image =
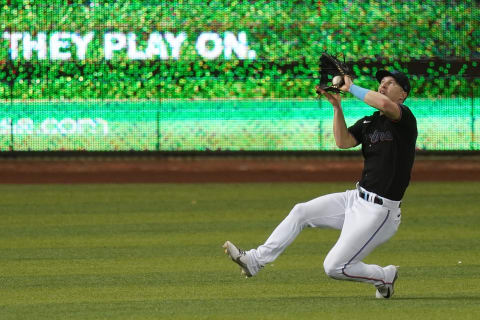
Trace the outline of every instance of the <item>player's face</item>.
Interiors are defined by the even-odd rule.
[[[383,94],[390,98],[392,101],[397,102],[402,102],[406,99],[407,95],[403,88],[398,84],[394,78],[390,76],[385,76],[381,81],[378,90],[378,92]]]

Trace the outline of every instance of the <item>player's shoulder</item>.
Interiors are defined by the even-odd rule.
[[[400,103],[398,104],[399,106],[402,110],[402,111],[406,111],[412,113],[413,115],[413,113],[409,107],[404,104]]]
[[[415,116],[409,107],[403,104],[398,104],[401,110],[402,114],[402,119],[405,114],[407,118],[411,118],[415,119]]]
[[[398,124],[398,128],[407,128],[416,134],[417,134],[417,122],[416,118],[413,113],[408,106],[407,106],[403,104],[399,104],[401,111],[401,116],[399,120],[393,123]]]

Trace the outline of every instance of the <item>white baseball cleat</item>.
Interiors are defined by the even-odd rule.
[[[252,273],[249,269],[247,263],[247,259],[246,252],[238,248],[232,243],[230,241],[226,241],[223,246],[225,250],[225,254],[229,255],[232,260],[233,261],[239,265],[241,269],[241,274],[246,276],[246,278],[252,277]]]
[[[385,281],[383,284],[379,285],[376,286],[376,298],[381,299],[387,299],[391,297],[394,293],[394,284],[398,277],[398,266],[390,265],[386,267],[385,266],[384,270],[386,277],[385,276]]]

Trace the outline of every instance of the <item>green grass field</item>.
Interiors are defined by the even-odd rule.
[[[0,319],[338,319],[480,319],[480,182],[456,183],[413,183],[404,199],[402,224],[396,236],[369,256],[366,261],[383,265],[396,264],[401,266],[395,296],[390,300],[374,299],[374,288],[365,284],[332,280],[323,273],[323,259],[338,237],[338,230],[306,229],[274,264],[267,267],[256,277],[247,280],[241,277],[238,268],[223,254],[222,243],[228,239],[247,249],[262,243],[295,203],[308,200],[322,194],[353,188],[353,184],[200,184],[84,185],[0,185]]]

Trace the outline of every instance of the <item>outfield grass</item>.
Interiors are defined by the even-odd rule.
[[[308,200],[322,194],[349,189],[354,184],[210,184],[80,185],[0,185],[0,319],[338,319],[480,319],[480,182],[456,183],[414,183],[407,193],[403,207],[403,222],[396,236],[369,256],[366,261],[381,264],[396,264],[401,266],[394,299],[388,300],[374,299],[374,288],[365,284],[331,280],[323,272],[323,259],[338,237],[338,231],[321,229],[306,229],[274,264],[267,267],[256,278],[246,279],[240,277],[239,270],[223,253],[222,244],[227,238],[246,248],[261,244],[296,202]]]

